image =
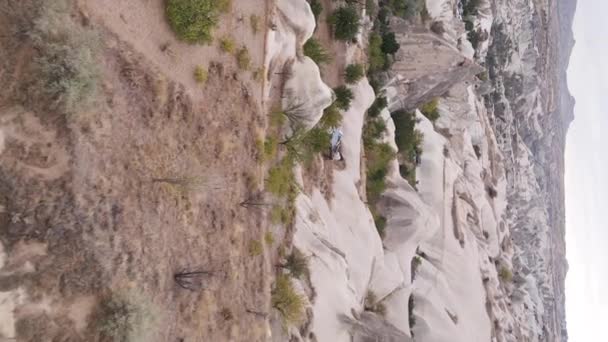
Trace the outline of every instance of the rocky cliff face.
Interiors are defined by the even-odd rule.
[[[563,185],[565,133],[573,117],[573,99],[567,89],[565,72],[573,43],[571,27],[576,1],[563,1],[558,3],[522,1],[509,1],[494,6],[495,20],[492,29],[492,40],[487,60],[487,64],[494,87],[494,92],[485,98],[504,158],[507,175],[507,196],[509,204],[507,218],[515,249],[513,260],[517,285],[526,284],[515,292],[514,311],[534,318],[537,333],[526,338],[536,341],[567,341],[564,306],[564,280],[567,269],[565,254],[564,190]],[[534,284],[540,297],[533,305],[526,304],[522,306],[522,288]],[[529,318],[522,318],[521,326],[525,326]]]
[[[572,118],[573,100],[567,89],[565,70],[573,43],[571,25],[575,2],[531,0],[479,1],[477,14],[472,25],[483,37],[473,50],[460,15],[460,3],[448,0],[430,0],[426,3],[431,21],[443,23],[442,32],[431,32],[422,25],[395,19],[390,22],[401,46],[391,69],[381,76],[389,106],[382,114],[388,128],[383,139],[394,147],[395,127],[388,110],[414,110],[421,104],[439,96],[440,119],[432,123],[417,110],[418,128],[423,134],[422,155],[416,171],[417,184],[410,184],[401,177],[396,160],[388,171],[387,187],[380,204],[381,214],[387,218],[386,236],[380,239],[363,193],[365,158],[362,154],[361,135],[365,112],[374,97],[366,79],[351,87],[356,99],[343,119],[343,152],[347,167],[334,173],[331,198],[325,198],[318,189],[298,197],[294,245],[310,257],[310,285],[314,290],[307,334],[293,333],[299,341],[416,341],[485,342],[566,341],[564,294],[565,261],[563,165],[565,134]],[[366,303],[371,292],[384,310],[371,310]],[[479,73],[487,69],[487,79]]]

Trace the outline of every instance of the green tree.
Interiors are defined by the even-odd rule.
[[[369,68],[370,72],[375,72],[381,70],[385,67],[386,61],[386,57],[382,50],[382,45],[383,41],[381,36],[377,33],[373,32],[370,36],[368,48],[369,64]]]
[[[391,32],[387,33],[382,36],[382,41],[381,50],[386,54],[393,54],[397,52],[399,50],[400,46],[396,40],[396,38],[395,33]]]
[[[323,7],[320,1],[318,0],[309,0],[309,3],[314,16],[316,21],[318,21],[319,17],[321,14],[323,10]]]
[[[350,89],[343,85],[338,87],[334,88],[334,92],[336,96],[336,98],[335,103],[337,107],[345,111],[347,111],[350,107],[351,102],[354,97],[353,93]]]
[[[440,116],[438,108],[438,98],[434,98],[434,99],[423,105],[420,108],[421,113],[426,117],[433,122],[435,122],[439,117]]]
[[[309,57],[318,65],[324,64],[330,62],[331,62],[332,58],[327,51],[321,44],[318,40],[314,38],[310,38],[303,46],[303,51],[305,55]]]
[[[334,34],[335,38],[341,40],[345,40],[345,41],[354,39],[359,29],[361,19],[357,9],[353,6],[344,6],[335,10],[329,19],[329,23],[333,26]]]
[[[346,67],[345,74],[345,79],[347,83],[352,84],[357,82],[364,76],[365,72],[364,66],[360,64],[351,64]]]

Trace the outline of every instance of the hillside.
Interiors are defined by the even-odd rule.
[[[566,69],[574,42],[571,27],[577,1],[511,0],[385,0],[349,1],[319,0],[78,0],[0,0],[0,185],[0,341],[354,341],[481,342],[568,341],[565,323],[564,146],[575,103],[567,88]]]

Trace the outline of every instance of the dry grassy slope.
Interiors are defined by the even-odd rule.
[[[7,255],[7,264],[0,272],[0,292],[23,290],[27,296],[15,309],[17,338],[24,341],[58,340],[93,341],[101,339],[96,326],[99,304],[113,293],[137,293],[157,318],[153,341],[260,341],[265,333],[264,320],[244,310],[268,311],[270,267],[263,256],[253,257],[248,254],[249,241],[262,238],[264,222],[260,212],[242,209],[237,204],[262,182],[253,142],[264,123],[258,90],[260,85],[252,80],[250,73],[238,71],[233,58],[220,55],[215,47],[194,48],[178,42],[170,35],[158,1],[82,1],[72,17],[100,31],[104,47],[98,58],[102,73],[97,102],[90,110],[67,117],[45,110],[46,104],[19,100],[20,87],[35,75],[27,74],[34,54],[27,38],[15,36],[7,29],[16,18],[9,18],[7,12],[0,11],[0,79],[4,90],[0,91],[0,127],[6,146],[0,153],[0,238]],[[222,19],[220,32],[233,32],[237,41],[248,46],[255,65],[263,62],[263,32],[254,37],[245,34],[249,10],[264,13],[265,1],[235,0],[233,12]],[[220,189],[197,188],[183,193],[172,186],[151,182],[154,177],[214,177]],[[204,291],[193,292],[178,288],[172,277],[177,270],[213,270]],[[210,70],[208,82],[202,87],[192,82],[193,65],[210,65],[213,60],[219,61]],[[4,2],[4,6],[28,6],[34,1]],[[171,56],[160,51],[159,42],[173,47]],[[233,317],[221,314],[226,307]]]

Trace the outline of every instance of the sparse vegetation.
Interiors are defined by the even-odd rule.
[[[271,246],[274,244],[275,240],[274,235],[272,232],[268,231],[264,234],[264,240],[267,246]]]
[[[339,86],[333,89],[336,97],[334,104],[340,109],[347,111],[350,107],[351,102],[354,98],[354,96],[352,92],[348,87],[344,86]]]
[[[231,1],[227,0],[218,1],[216,0],[166,0],[166,12],[169,23],[171,27],[179,39],[189,43],[208,44],[212,42],[213,38],[213,31],[219,20],[220,13],[229,9]]]
[[[251,58],[248,50],[247,47],[243,46],[236,53],[237,64],[240,70],[248,70],[250,67],[251,62]]]
[[[395,139],[399,152],[402,157],[403,161],[415,162],[416,156],[422,154],[421,146],[423,137],[421,132],[415,128],[416,122],[415,114],[413,112],[409,112],[402,110],[400,110],[395,112],[391,113],[395,126]]]
[[[306,275],[309,271],[308,260],[304,254],[296,248],[294,248],[291,254],[287,256],[285,264],[281,266],[289,270],[291,275],[296,278],[300,278],[302,275]]]
[[[504,266],[503,265],[500,269],[498,274],[501,280],[505,282],[511,282],[513,278],[513,274],[512,274],[511,270]]]
[[[292,324],[296,325],[302,322],[303,318],[304,318],[305,300],[302,295],[298,294],[295,289],[289,276],[284,274],[281,274],[277,276],[274,287],[271,292],[271,300],[272,306],[278,310],[281,314],[285,324],[287,325]]]
[[[249,20],[251,29],[253,34],[255,35],[259,32],[260,20],[261,22],[260,17],[254,14],[251,14]]]
[[[329,129],[334,128],[340,126],[343,118],[342,114],[334,103],[324,110],[324,113],[318,125],[322,128]]]
[[[368,201],[371,205],[375,205],[386,188],[386,176],[388,172],[388,163],[395,158],[395,152],[391,146],[385,143],[374,142],[365,146],[367,173],[366,192]]]
[[[373,291],[369,290],[368,291],[366,297],[364,301],[364,310],[376,313],[377,314],[384,317],[386,314],[386,308],[384,304],[378,301],[377,297]]]
[[[406,19],[410,19],[415,17],[420,14],[425,8],[425,0],[388,0],[387,4],[394,14],[401,17]]]
[[[375,99],[371,107],[368,109],[367,114],[370,118],[374,118],[378,116],[384,108],[386,108],[388,104],[387,101],[386,97],[382,96],[380,96]]]
[[[332,25],[335,38],[339,40],[349,41],[355,38],[358,32],[361,18],[356,7],[352,5],[340,7],[333,12],[329,19],[329,23]]]
[[[156,314],[152,306],[146,302],[139,294],[132,292],[128,292],[123,294],[113,294],[101,303],[99,315],[96,321],[98,325],[99,332],[104,336],[114,341],[137,342],[142,342],[147,341],[154,329],[157,318]]]
[[[372,213],[374,219],[374,223],[378,232],[379,236],[383,239],[385,237],[387,220],[384,216],[380,215],[373,210]]]
[[[228,308],[223,308],[220,312],[220,314],[223,320],[228,321],[232,320],[233,319],[233,315],[230,309]]]
[[[382,40],[381,51],[385,54],[395,54],[400,48],[400,44],[396,41],[396,37],[394,32],[389,32],[382,35]]]
[[[378,10],[376,3],[374,0],[366,0],[365,6],[366,12],[366,13],[370,18],[374,18],[377,14],[377,10]]]
[[[443,35],[445,32],[445,26],[443,22],[441,21],[435,21],[431,24],[430,29],[431,31],[438,35]]]
[[[378,33],[372,32],[370,35],[368,48],[369,64],[369,68],[370,72],[376,72],[384,69],[386,64],[386,56],[382,50],[382,37]]]
[[[232,54],[235,52],[236,48],[236,44],[233,38],[229,36],[224,36],[219,40],[219,44],[220,50],[228,54]]]
[[[262,254],[263,252],[263,247],[261,242],[257,240],[252,240],[249,242],[249,246],[248,248],[250,256],[258,256]]]
[[[330,146],[330,136],[327,130],[317,126],[307,131],[303,129],[297,129],[291,137],[282,144],[287,149],[289,158],[306,163],[310,163],[315,155],[324,151]]]
[[[270,219],[273,224],[281,224],[287,226],[292,222],[295,215],[295,208],[292,202],[289,198],[287,204],[283,205],[277,205],[272,207],[270,214]]]
[[[316,38],[311,38],[304,44],[303,49],[304,55],[309,57],[318,65],[325,64],[331,62],[332,58],[327,51]]]
[[[408,303],[408,317],[411,336],[414,336],[413,330],[412,330],[416,323],[416,320],[414,314],[415,302],[413,294],[409,296]]]
[[[232,0],[216,0],[218,8],[221,13],[227,13],[231,11],[232,9]]]
[[[323,7],[320,1],[318,0],[309,0],[309,2],[311,9],[316,21],[318,22],[320,16],[323,10]]]
[[[89,28],[74,22],[70,15],[70,9],[68,1],[53,1],[44,3],[40,11],[40,15],[29,34],[33,42],[37,54],[34,64],[34,72],[37,76],[35,81],[30,84],[27,90],[27,98],[23,100],[31,104],[33,98],[54,110],[67,114],[73,114],[91,105],[95,98],[100,72],[96,60],[100,39],[96,32]]]
[[[438,102],[438,98],[436,98],[421,106],[420,109],[421,113],[426,117],[433,122],[435,122],[439,117]]]
[[[353,84],[359,81],[365,74],[365,69],[363,65],[361,64],[351,64],[346,67],[345,72],[345,79],[347,83],[352,84]]]
[[[276,196],[281,197],[287,197],[291,193],[297,189],[293,172],[294,161],[287,156],[276,165],[270,168],[266,182],[266,187],[267,191]]]
[[[208,78],[208,74],[207,70],[200,66],[196,66],[194,73],[194,77],[196,82],[199,83],[204,83],[206,82]]]
[[[268,136],[265,140],[263,144],[263,152],[264,160],[271,160],[275,155],[276,157],[278,146],[278,142],[276,138],[272,136]]]
[[[258,82],[262,82],[263,81],[265,72],[264,67],[260,67],[258,68],[252,72],[252,79]]]

